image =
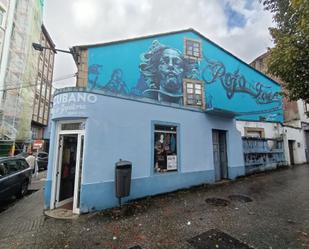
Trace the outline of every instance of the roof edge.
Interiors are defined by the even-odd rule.
[[[41,27],[42,31],[45,36],[53,49],[55,49],[55,45],[56,46],[47,30],[47,29],[44,23],[41,25]]]
[[[175,31],[171,31],[160,33],[153,34],[142,36],[135,37],[118,40],[105,42],[90,44],[82,45],[78,45],[71,47],[73,48],[77,47],[80,49],[85,49],[100,46],[105,46],[109,45],[114,44],[138,40],[146,39],[159,36],[163,36],[173,34],[181,33],[190,31],[198,33],[197,31],[192,28],[186,28],[188,29],[184,29]]]
[[[261,54],[257,57],[251,62],[249,64],[255,63],[256,61],[261,59],[267,57],[270,51],[268,49],[267,51]]]

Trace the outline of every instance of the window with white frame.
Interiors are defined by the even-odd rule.
[[[171,125],[167,125],[156,124],[154,127],[154,143],[153,147],[154,151],[154,168],[155,172],[161,172],[178,171],[178,163],[177,150],[178,152],[177,143],[177,126]]]
[[[61,129],[62,131],[71,130],[84,130],[85,128],[85,122],[83,121],[80,122],[66,123],[61,124]]]
[[[200,59],[202,56],[202,48],[201,43],[200,41],[186,38],[185,41],[185,56],[186,56],[192,59]]]
[[[184,102],[186,105],[197,106],[203,108],[204,108],[205,103],[204,105],[203,85],[203,81],[193,80],[189,80],[185,79],[184,82]]]

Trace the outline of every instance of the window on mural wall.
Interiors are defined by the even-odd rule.
[[[184,101],[186,105],[189,105],[201,107],[203,108],[204,106],[203,84],[203,82],[201,81],[184,80]]]
[[[192,58],[196,58],[197,59],[202,57],[201,54],[202,54],[201,47],[201,42],[196,40],[189,39],[185,39],[185,56]]]
[[[162,172],[177,171],[178,167],[177,146],[177,126],[163,125],[155,125],[154,128],[154,168],[155,172]]]

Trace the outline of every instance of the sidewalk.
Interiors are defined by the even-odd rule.
[[[3,245],[1,239],[6,238],[14,237],[18,234],[21,234],[38,230],[38,228],[42,226],[45,218],[43,214],[43,191],[44,179],[46,176],[46,171],[44,171],[39,173],[38,179],[33,178],[30,186],[29,187],[29,192],[33,192],[32,194],[24,197],[20,200],[16,200],[8,209],[0,213],[0,249]]]
[[[103,249],[133,248],[153,249],[157,248],[176,249],[198,249],[207,247],[199,247],[198,242],[192,244],[192,239],[212,229],[223,232],[240,241],[249,245],[253,248],[282,249],[288,249],[309,248],[309,165],[303,165],[294,168],[245,178],[218,186],[207,186],[145,199],[132,204],[123,217],[118,212],[112,211],[83,215],[76,220],[58,220],[46,218],[42,215],[42,190],[31,195],[0,215],[0,248],[36,248],[40,249],[59,248],[89,249],[98,248]],[[216,206],[208,200],[213,197],[218,198],[215,202]],[[205,236],[199,236],[200,240],[205,239]],[[238,249],[247,247],[228,247]],[[248,198],[238,196],[239,194]]]

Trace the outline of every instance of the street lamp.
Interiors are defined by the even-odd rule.
[[[54,51],[55,53],[59,52],[71,54],[74,56],[77,54],[73,52],[75,51],[58,49],[54,48],[47,47],[40,45],[42,44],[36,43],[32,43],[32,45],[33,49],[41,52],[45,49]],[[13,143],[10,154],[13,156],[15,154],[16,138],[16,133],[14,137]],[[15,113],[13,121],[13,130],[15,127],[16,111],[17,107],[16,108],[15,106]],[[19,96],[16,101],[16,106],[17,106],[17,103],[19,100]],[[17,95],[20,96],[20,93]]]
[[[67,53],[75,55],[74,54],[72,51],[59,49],[46,47],[41,45],[42,44],[36,43],[32,43],[32,46],[35,50],[43,52],[42,51],[45,49],[52,50],[56,52],[56,53],[59,52]]]

